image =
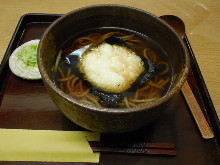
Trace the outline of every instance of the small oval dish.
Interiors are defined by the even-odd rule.
[[[41,79],[41,76],[38,68],[37,59],[37,53],[38,45],[40,40],[36,39],[37,40],[31,40],[23,44],[17,48],[16,48],[12,54],[9,59],[9,66],[11,70],[15,75],[24,79],[33,80]]]

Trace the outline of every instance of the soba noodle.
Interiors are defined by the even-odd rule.
[[[142,44],[144,43],[134,34],[128,35],[118,32],[110,32],[106,34],[93,33],[80,38],[76,39],[71,46],[73,49],[65,49],[60,51],[57,60],[61,60],[60,59],[61,54],[66,55],[80,48],[89,44],[98,44],[102,42],[106,39],[113,35],[113,34],[118,36],[124,40],[137,54],[143,57],[148,58],[154,63],[158,65],[161,71],[155,75],[152,79],[148,81],[144,87],[136,89],[133,95],[124,97],[121,102],[117,104],[117,106],[126,108],[130,108],[134,107],[148,104],[156,100],[162,96],[162,91],[166,89],[168,84],[170,83],[171,79],[170,75],[166,74],[171,70],[169,64],[165,61],[161,61],[154,51]],[[59,82],[59,88],[66,93],[83,103],[86,104],[99,107],[106,107],[100,103],[98,96],[92,94],[91,89],[84,84],[82,79],[73,74],[70,67],[66,73],[61,69],[57,61],[56,60],[55,68],[55,72],[59,72],[60,77],[55,81]]]

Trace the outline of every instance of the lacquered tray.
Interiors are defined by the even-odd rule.
[[[134,165],[149,164],[147,165],[158,164],[163,165],[167,164],[172,165],[181,164],[210,165],[220,164],[220,156],[219,152],[220,140],[220,123],[208,92],[191,47],[186,36],[184,41],[188,47],[191,57],[191,69],[188,80],[193,91],[209,122],[213,129],[215,136],[213,139],[206,140],[202,138],[182,94],[179,94],[175,101],[175,105],[171,108],[155,121],[143,128],[134,132],[124,134],[112,135],[101,134],[101,141],[134,141],[157,142],[165,142],[174,143],[177,156],[173,157],[151,156],[122,155],[110,154],[101,154],[99,164],[107,165],[108,164],[121,164]],[[41,80],[35,81],[29,81],[21,79],[13,75],[10,70],[8,64],[8,59],[15,48],[23,43],[33,39],[39,39],[47,27],[62,15],[48,14],[25,14],[20,20],[9,45],[0,67],[0,128],[47,130],[85,130],[76,125],[66,118],[57,108],[49,97]],[[77,163],[63,163],[41,162],[0,162],[0,164],[29,164],[79,164]],[[78,163],[82,165],[87,163]]]

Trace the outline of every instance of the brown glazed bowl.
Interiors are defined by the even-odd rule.
[[[189,59],[187,51],[181,39],[173,29],[159,18],[145,11],[131,7],[118,5],[96,5],[92,6],[84,7],[70,12],[58,19],[46,30],[41,39],[38,50],[38,64],[43,81],[49,94],[56,105],[62,112],[69,119],[80,126],[93,131],[108,133],[118,133],[127,132],[138,129],[153,121],[172,105],[175,97],[180,91],[181,88],[187,77],[189,69]],[[59,49],[65,41],[75,34],[81,33],[90,29],[100,28],[101,27],[112,27],[129,29],[143,34],[149,37],[160,45],[160,46],[167,54],[173,67],[174,74],[173,85],[166,95],[151,104],[139,107],[128,109],[106,108],[100,108],[94,107],[80,103],[76,100],[63,92],[53,83],[52,76],[52,68],[54,65]]]

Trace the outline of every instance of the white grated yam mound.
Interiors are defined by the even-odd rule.
[[[144,70],[144,64],[140,57],[136,55],[136,53],[127,48],[116,45],[112,45],[105,43],[103,43],[96,48],[84,53],[81,59],[79,64],[80,70],[84,75],[87,80],[97,87],[103,90],[108,92],[119,93],[129,89],[139,76]]]

